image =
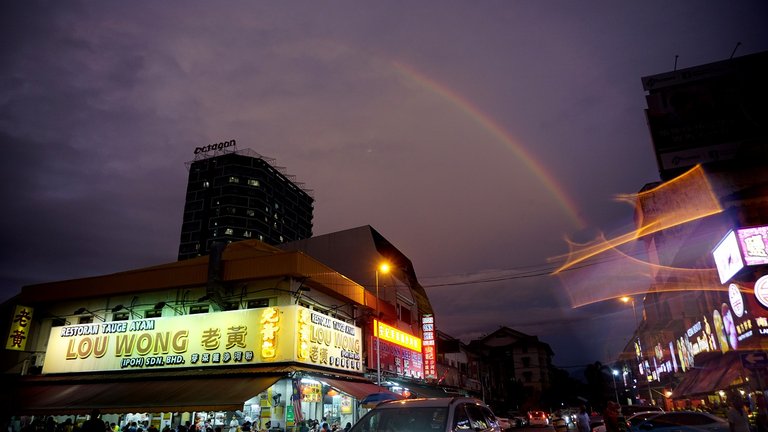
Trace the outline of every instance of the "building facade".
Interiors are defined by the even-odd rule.
[[[487,402],[500,412],[506,412],[524,406],[532,407],[541,400],[542,393],[550,387],[553,351],[549,345],[532,336],[507,327],[502,327],[483,337],[469,342],[469,348],[480,356],[480,378],[483,394],[488,396]]]
[[[391,271],[374,274],[373,285],[362,285],[296,247],[276,248],[254,239],[214,245],[209,255],[115,274],[26,286],[17,297],[3,304],[3,311],[14,318],[5,329],[7,346],[1,357],[4,388],[13,389],[3,394],[0,403],[6,413],[16,415],[81,415],[97,408],[119,424],[137,418],[159,427],[193,421],[224,427],[232,418],[241,425],[248,420],[265,430],[267,423],[285,430],[297,430],[299,420],[326,418],[341,425],[357,420],[367,407],[365,397],[374,393],[387,393],[394,397],[445,396],[449,393],[429,380],[429,341],[435,318],[423,288],[410,282],[415,279],[409,260],[381,236],[375,262],[387,259],[392,265]],[[352,231],[364,250],[372,237],[357,235],[376,231],[369,227]]]
[[[625,388],[634,389],[629,395],[644,402],[662,405],[669,409],[705,406],[710,409],[724,407],[732,397],[751,397],[766,387],[761,377],[768,363],[750,363],[749,359],[765,357],[768,346],[768,302],[760,287],[768,284],[768,227],[768,171],[764,168],[768,153],[768,134],[764,126],[768,111],[762,101],[768,94],[768,53],[764,52],[642,78],[647,92],[649,126],[663,182],[648,184],[636,195],[637,233],[648,257],[649,284],[644,290],[631,293],[641,308],[642,315],[632,340],[621,357]]]
[[[259,429],[278,428],[286,431],[297,427],[299,420],[327,418],[328,424],[354,422],[361,414],[363,397],[383,390],[364,377],[368,373],[366,346],[371,332],[356,325],[361,317],[369,316],[376,299],[366,289],[301,252],[280,250],[254,240],[228,244],[219,256],[213,255],[103,276],[25,286],[19,295],[3,305],[14,318],[6,329],[7,343],[0,360],[3,368],[0,407],[6,415],[77,416],[98,409],[118,425],[134,418],[161,428],[190,422],[226,428],[234,421],[241,427],[247,420]]]
[[[384,338],[370,347],[371,360],[375,357],[380,363],[382,382],[399,393],[405,391],[412,396],[446,396],[446,389],[437,385],[437,345],[436,334],[439,324],[425,290],[418,281],[413,264],[408,257],[371,226],[366,225],[280,245],[281,249],[301,251],[334,269],[362,286],[379,301],[379,309],[373,312],[379,317],[382,327],[407,339],[420,340],[420,346],[413,346]],[[389,270],[381,271],[381,263],[387,263]],[[376,354],[380,350],[380,356]]]
[[[189,163],[189,174],[180,240],[178,259],[182,260],[209,254],[214,243],[228,243],[240,240],[256,239],[272,245],[312,237],[313,204],[314,200],[310,191],[274,163],[274,159],[267,158],[247,149],[230,151],[199,152],[197,159]]]

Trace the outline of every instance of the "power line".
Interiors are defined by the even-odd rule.
[[[532,265],[524,266],[508,269],[503,269],[493,272],[497,274],[504,272],[517,271],[516,269],[531,268],[535,268],[527,272],[518,272],[512,275],[501,276],[501,275],[455,282],[451,282],[430,284],[422,284],[423,288],[444,287],[449,286],[470,285],[511,280],[532,278],[551,275],[553,271],[560,267],[558,263],[557,265]],[[596,260],[568,268],[562,271],[567,272],[619,260],[623,258],[607,258],[600,260]],[[434,279],[454,277],[473,277],[492,272],[477,272],[472,274],[466,275],[434,276],[421,277],[420,279]]]

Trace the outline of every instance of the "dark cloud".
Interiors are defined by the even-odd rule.
[[[631,193],[659,178],[643,114],[644,96],[639,77],[670,70],[677,54],[680,68],[725,59],[740,41],[739,55],[766,50],[768,5],[758,0],[730,4],[690,0],[672,3],[657,1],[629,4],[606,1],[579,3],[489,2],[290,3],[126,2],[5,2],[0,13],[0,138],[3,144],[1,198],[4,202],[0,281],[1,298],[11,297],[25,284],[107,273],[171,261],[176,257],[187,171],[194,147],[233,138],[242,146],[274,159],[315,193],[315,234],[371,224],[411,258],[434,303],[441,328],[462,338],[479,337],[503,324],[537,336],[552,345],[559,365],[606,361],[625,345],[632,313],[611,301],[573,309],[560,279],[546,275],[558,265],[548,260],[568,252],[567,236],[584,242],[600,231],[615,231],[632,224],[631,207],[613,201],[614,194]],[[547,177],[569,197],[588,226],[578,227],[541,176]],[[526,154],[543,168],[537,173]]]

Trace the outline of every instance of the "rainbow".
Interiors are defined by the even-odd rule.
[[[544,166],[501,126],[490,116],[482,111],[474,104],[450,88],[427,76],[412,67],[401,62],[393,61],[393,67],[400,75],[448,101],[456,107],[511,150],[540,181],[553,196],[568,216],[580,229],[586,227],[586,223],[581,217],[577,207],[551,174],[546,170]]]

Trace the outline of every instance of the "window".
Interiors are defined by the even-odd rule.
[[[234,230],[232,228],[228,228],[226,229],[225,230],[225,235],[232,235],[234,234]]]
[[[112,321],[125,321],[129,319],[129,313],[127,312],[117,312],[119,313],[114,313],[112,317]]]
[[[406,323],[411,323],[411,311],[407,306],[399,304],[397,304],[397,311],[398,319]]]
[[[465,403],[456,407],[454,413],[454,424],[452,429],[455,431],[471,430],[470,420],[466,412],[465,407]]]
[[[231,183],[238,184],[239,182],[239,178],[234,176],[230,176],[228,180],[230,184]]]
[[[524,357],[520,360],[522,360],[523,367],[527,368],[530,367],[530,357]]]
[[[259,181],[255,179],[249,179],[248,181],[248,185],[252,186],[259,187],[260,185]]]
[[[484,430],[490,428],[488,421],[482,411],[480,406],[468,404],[465,406],[470,419],[472,429],[477,430]]]
[[[247,305],[248,309],[261,308],[268,307],[269,305],[269,299],[258,299],[254,300],[248,300]]]
[[[81,316],[80,318],[79,316],[78,323],[81,324],[89,324],[93,322],[93,317],[91,316]]]
[[[210,187],[210,185],[209,181],[204,181],[203,183],[203,187],[206,188]]]
[[[209,305],[192,305],[189,310],[189,314],[199,314],[208,313],[209,311]]]
[[[248,230],[245,230],[243,234],[243,236],[247,238],[251,238],[252,236],[252,232]]]
[[[162,310],[155,309],[151,309],[146,311],[145,312],[145,318],[157,318],[162,316]]]
[[[524,372],[523,374],[523,378],[524,382],[529,383],[533,382],[532,381],[532,376],[533,376],[532,372],[528,371],[530,372]]]
[[[246,213],[247,213],[247,216],[252,217],[256,216],[255,215],[255,211],[252,209],[248,209]]]

